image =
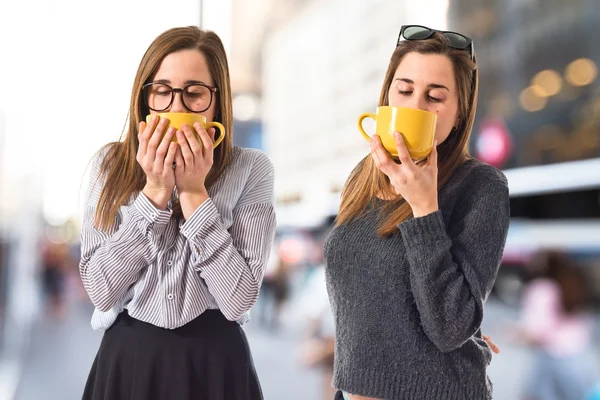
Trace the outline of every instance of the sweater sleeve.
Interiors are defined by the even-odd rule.
[[[450,352],[460,347],[479,330],[482,322],[484,302],[491,291],[498,271],[507,235],[509,220],[509,195],[506,177],[495,169],[492,174],[476,174],[474,170],[467,179],[476,179],[455,206],[448,228],[445,226],[441,211],[402,222],[399,226],[406,248],[410,271],[410,282],[425,333],[442,352]]]

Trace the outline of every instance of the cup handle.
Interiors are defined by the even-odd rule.
[[[358,127],[360,132],[367,141],[371,141],[371,137],[365,132],[363,127],[362,124],[363,120],[367,118],[372,118],[376,123],[377,119],[377,118],[375,114],[371,113],[365,113],[361,115],[360,116],[358,120]]]
[[[212,127],[217,128],[219,129],[220,133],[219,137],[215,140],[213,147],[214,148],[215,148],[221,143],[225,136],[225,130],[223,126],[223,125],[218,122],[210,122],[206,123],[205,128],[207,130]]]

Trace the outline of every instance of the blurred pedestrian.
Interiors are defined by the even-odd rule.
[[[469,156],[468,146],[477,104],[478,67],[471,39],[457,32],[441,32],[421,26],[412,25],[402,27],[384,79],[379,105],[415,108],[437,114],[434,146],[426,161],[412,160],[401,135],[395,135],[398,159],[392,158],[376,134],[371,141],[371,154],[361,160],[345,183],[336,226],[325,242],[327,285],[336,327],[336,339],[333,385],[342,391],[337,396],[353,399],[491,399],[492,387],[486,371],[492,357],[492,350],[481,333],[484,303],[492,289],[501,260],[509,223],[509,201],[507,181],[501,171]]]
[[[524,396],[525,400],[583,400],[596,381],[597,361],[591,343],[593,323],[589,308],[590,304],[589,290],[581,269],[568,254],[552,250],[544,250],[534,256],[528,269],[532,275],[524,291],[522,309],[521,338],[535,348],[535,358]]]
[[[289,294],[289,266],[280,255],[278,245],[274,245],[266,269],[261,288],[259,303],[259,319],[263,327],[274,332],[280,328],[281,314]]]
[[[69,249],[66,243],[52,239],[46,236],[43,241],[41,262],[42,284],[44,291],[44,295],[49,317],[56,319],[62,319],[66,313],[66,288],[67,276],[70,259]]]
[[[334,322],[327,295],[324,265],[315,266],[311,274],[298,302],[303,311],[301,316],[304,321],[304,327],[300,345],[299,354],[302,365],[317,370],[320,378],[322,400],[329,400],[333,398],[335,390],[331,385],[333,374],[335,339],[335,331]]]
[[[275,230],[273,167],[266,155],[259,150],[234,147],[232,138],[233,120],[229,72],[223,43],[215,33],[191,26],[170,29],[158,36],[143,55],[133,86],[129,124],[123,140],[107,145],[94,160],[82,229],[80,273],[86,290],[96,308],[91,326],[105,332],[86,384],[83,399],[127,400],[170,399],[251,400],[262,399],[262,393],[242,324],[248,320],[248,312],[256,301]],[[201,114],[209,121],[218,121],[225,127],[224,140],[214,149],[214,132],[198,124],[167,128],[168,120],[155,115],[162,111]],[[94,89],[113,94],[115,90],[99,76]],[[143,122],[148,114],[153,115],[149,123]]]
[[[297,301],[297,315],[303,320],[304,324],[299,351],[300,362],[305,366],[316,370],[320,377],[321,391],[321,400],[331,400],[336,391],[331,385],[333,374],[335,339],[335,332],[334,321],[327,293],[324,261],[323,254],[323,235],[329,232],[331,227],[327,224],[321,231],[315,233],[315,244],[321,244],[314,247],[311,259],[313,266]]]

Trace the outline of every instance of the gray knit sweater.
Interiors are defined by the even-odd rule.
[[[485,371],[491,360],[491,351],[481,336],[484,303],[493,286],[503,251],[509,223],[509,198],[506,178],[500,171],[473,158],[461,166],[439,193],[440,211],[400,223],[397,232],[387,237],[379,237],[377,233],[379,211],[384,202],[375,198],[363,216],[334,229],[325,243],[327,286],[336,324],[336,341],[333,386],[350,393],[387,400],[474,400],[492,399],[492,387]]]

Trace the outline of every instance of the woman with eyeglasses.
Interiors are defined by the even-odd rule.
[[[257,299],[260,285],[274,235],[275,225],[272,163],[259,150],[236,148],[232,143],[233,117],[228,65],[222,43],[216,34],[192,26],[167,30],[155,39],[142,58],[133,84],[128,123],[123,139],[105,146],[94,159],[81,234],[82,254],[80,272],[86,291],[96,308],[92,318],[92,328],[105,332],[84,390],[83,399],[97,400],[200,399],[223,400],[262,400],[262,393],[242,325],[248,320],[248,312]],[[146,117],[163,111],[197,113],[224,126],[226,135],[222,143],[213,150],[214,133],[197,124],[167,129],[166,119],[153,118],[146,124]]]
[[[411,160],[401,135],[395,135],[399,159],[392,158],[376,135],[371,141],[371,152],[355,168],[344,186],[337,222],[325,244],[327,286],[336,324],[336,342],[333,386],[339,389],[336,398],[355,400],[375,399],[398,400],[454,400],[491,399],[493,389],[485,371],[491,360],[493,343],[488,343],[481,331],[484,303],[492,288],[500,263],[509,223],[509,198],[506,178],[500,171],[471,157],[468,148],[477,102],[478,69],[472,41],[464,35],[414,26],[403,26],[384,79],[378,104],[421,109],[437,114],[436,144],[425,162]]]

